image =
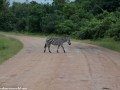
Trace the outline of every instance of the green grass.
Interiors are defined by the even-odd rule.
[[[21,50],[23,46],[23,44],[19,41],[13,38],[8,37],[6,36],[0,35],[0,63],[4,63],[3,62],[11,57]]]
[[[104,38],[106,39],[94,40],[82,40],[82,42],[91,44],[96,45],[107,48],[113,50],[120,52],[120,41],[114,41],[113,39],[109,38]]]

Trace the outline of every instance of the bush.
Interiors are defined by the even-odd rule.
[[[91,20],[84,23],[84,25],[81,25],[79,28],[79,30],[71,34],[77,37],[75,38],[84,39],[95,39],[104,38],[106,34],[106,32],[110,29],[112,22],[109,18],[101,19],[103,20],[98,20],[95,18]]]
[[[76,31],[72,33],[72,37],[79,39],[87,39],[90,38],[88,39],[92,38],[90,30],[87,28],[82,28],[78,31]]]
[[[69,35],[73,32],[74,32],[76,26],[75,22],[74,24],[72,20],[66,20],[61,23],[58,23],[56,26],[56,32],[59,34],[68,34]]]
[[[112,28],[108,31],[108,35],[114,39],[115,40],[120,40],[120,23],[119,23],[112,25]]]

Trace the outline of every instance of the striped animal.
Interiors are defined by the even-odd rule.
[[[67,42],[70,46],[71,45],[70,38],[66,37],[62,38],[47,38],[46,41],[44,48],[45,48],[44,51],[45,54],[47,46],[50,53],[51,53],[50,49],[51,43],[53,45],[57,45],[58,47],[57,48],[57,52],[58,54],[58,50],[60,46],[63,48],[64,54],[65,52],[65,50],[63,46],[63,43]]]

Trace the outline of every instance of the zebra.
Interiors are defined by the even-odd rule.
[[[63,48],[64,54],[65,52],[65,50],[63,46],[63,43],[67,42],[70,46],[71,45],[70,38],[69,37],[66,37],[62,38],[47,38],[45,43],[44,50],[44,54],[46,51],[47,46],[50,53],[51,53],[50,49],[51,43],[53,45],[57,45],[58,46],[57,48],[57,52],[58,54],[58,50],[60,46]]]

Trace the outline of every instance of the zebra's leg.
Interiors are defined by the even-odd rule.
[[[44,53],[46,52],[46,48],[45,46]]]
[[[58,54],[58,50],[60,46],[61,45],[58,45],[57,52]]]
[[[44,50],[44,54],[46,51],[46,49],[47,45],[45,43]]]
[[[61,46],[63,49],[63,50],[65,54],[65,50],[62,44]]]
[[[50,48],[50,44],[48,47],[49,52],[51,53]]]

